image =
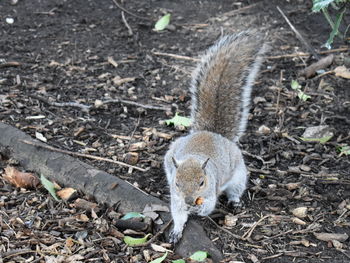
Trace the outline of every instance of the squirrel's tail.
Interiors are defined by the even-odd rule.
[[[231,140],[237,140],[244,132],[246,127],[250,103],[252,86],[260,67],[262,61],[262,57],[267,49],[263,42],[263,37],[255,31],[245,31],[240,33],[226,36],[222,38],[212,46],[202,58],[193,75],[191,91],[192,91],[192,108],[191,115],[193,123],[193,131],[204,130],[217,133]]]

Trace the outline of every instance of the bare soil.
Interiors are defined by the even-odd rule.
[[[169,192],[162,166],[162,159],[171,140],[189,131],[164,125],[164,120],[171,118],[177,112],[183,116],[188,116],[190,107],[189,80],[196,58],[221,35],[256,27],[267,34],[271,49],[255,87],[248,130],[240,142],[250,173],[249,187],[243,198],[244,207],[232,209],[223,196],[211,218],[197,218],[205,227],[210,237],[225,255],[226,261],[257,262],[350,262],[349,239],[339,242],[318,240],[314,233],[350,234],[350,155],[340,155],[338,148],[350,144],[350,82],[331,73],[306,79],[297,73],[315,60],[309,56],[301,56],[299,52],[309,52],[298,40],[276,8],[279,4],[294,25],[318,52],[325,51],[319,47],[327,40],[330,29],[322,15],[311,13],[311,1],[239,1],[127,1],[119,4],[127,10],[124,14],[127,25],[122,18],[122,9],[109,0],[91,1],[19,1],[15,4],[8,0],[0,3],[0,121],[13,125],[34,137],[41,132],[49,145],[74,152],[80,152],[122,161],[146,169],[144,172],[100,161],[84,160],[98,168],[128,181],[147,193],[169,202]],[[0,262],[91,262],[145,262],[162,254],[150,248],[127,248],[121,240],[122,235],[114,225],[116,216],[111,208],[101,206],[96,215],[66,203],[57,203],[45,191],[17,189],[0,179]],[[335,136],[326,143],[304,142],[300,138],[307,127],[328,125]],[[350,69],[348,45],[337,39],[333,48],[343,48],[334,53],[334,62],[326,72],[344,64]],[[161,32],[154,32],[154,22],[167,12],[172,14],[171,27]],[[305,93],[312,97],[306,101],[301,100],[290,86],[291,80],[297,80]],[[16,161],[6,159],[7,151],[1,148],[0,172],[8,165],[16,165]],[[306,215],[298,219],[292,212],[297,207],[307,207]],[[165,237],[161,235],[155,243],[165,246]],[[263,134],[257,132],[263,124],[270,130]],[[226,225],[229,219],[238,221],[231,226]],[[344,26],[350,23],[349,16],[345,16]],[[14,18],[14,24],[7,23],[6,18]],[[88,111],[80,105],[90,106]],[[185,57],[173,57],[169,53]]]

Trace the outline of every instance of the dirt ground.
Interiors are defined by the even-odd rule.
[[[332,48],[340,50],[330,53],[335,56],[333,64],[324,70],[329,73],[306,79],[298,73],[316,60],[300,54],[309,52],[300,42],[275,7],[280,6],[293,24],[322,57],[328,55],[320,48],[327,39],[330,29],[322,15],[311,13],[311,1],[230,1],[226,0],[210,1],[126,1],[119,4],[126,9],[122,17],[122,9],[111,0],[59,1],[7,1],[0,2],[0,120],[24,131],[34,137],[39,133],[46,138],[49,145],[74,152],[80,152],[122,161],[147,169],[143,172],[100,161],[83,160],[107,172],[126,180],[148,193],[168,202],[169,192],[162,166],[163,156],[171,140],[189,131],[164,125],[164,120],[171,118],[177,112],[183,116],[189,116],[190,98],[188,86],[195,59],[221,35],[254,28],[266,33],[271,48],[255,87],[247,133],[240,141],[250,173],[249,187],[243,198],[244,206],[234,210],[228,206],[225,197],[221,197],[216,211],[209,218],[198,218],[217,247],[224,252],[225,262],[350,262],[349,240],[322,241],[316,233],[350,234],[350,155],[339,154],[339,147],[350,145],[350,81],[330,72],[338,66],[350,67],[348,45],[338,39]],[[115,214],[109,209],[100,209],[95,215],[66,203],[57,203],[44,191],[18,190],[0,178],[0,262],[146,262],[162,254],[151,248],[127,248],[121,240],[122,234],[113,225]],[[307,127],[327,125],[334,136],[326,143],[306,142],[300,139]],[[157,33],[152,29],[156,20],[167,12],[173,14],[169,29]],[[311,97],[306,101],[300,100],[290,84],[292,80],[297,80],[303,91]],[[15,160],[7,160],[3,150],[0,160],[0,174],[8,164],[16,165]],[[161,236],[155,243],[164,246],[165,238]],[[350,24],[348,15],[343,24]],[[8,23],[8,18],[14,18],[14,23]]]

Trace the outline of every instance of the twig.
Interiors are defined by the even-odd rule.
[[[275,59],[288,58],[292,58],[300,56],[301,57],[305,57],[310,56],[310,53],[300,52],[296,52],[298,53],[287,54],[272,56],[266,57],[266,59]],[[349,50],[350,48],[348,47],[345,47],[341,48],[329,50],[326,50],[318,52],[318,54],[327,54],[339,52],[344,52]]]
[[[258,4],[254,3],[256,4],[253,4],[239,8],[225,13],[222,15],[226,17],[227,16],[231,16],[238,13],[245,11],[248,9],[249,9],[256,6]]]
[[[155,110],[170,111],[170,108],[155,106],[151,105],[143,104],[136,102],[127,100],[119,99],[112,99],[101,102],[104,104],[111,103],[119,103],[136,106],[139,107],[147,109]]]
[[[242,237],[238,235],[234,234],[228,230],[222,227],[216,223],[213,219],[208,216],[207,217],[209,220],[210,221],[218,228],[226,233],[230,235],[236,239],[242,240]]]
[[[186,56],[178,55],[169,53],[157,52],[153,51],[155,52],[151,52],[155,55],[162,56],[166,56],[178,59],[186,60],[190,61],[194,61],[197,62],[201,60],[197,58],[194,58]]]
[[[320,58],[313,48],[312,48],[299,32],[296,29],[284,13],[280,8],[278,5],[277,7],[276,7],[288,24],[292,30],[293,30],[297,37],[305,46],[314,57],[318,60],[320,59]]]
[[[125,17],[124,12],[125,11],[121,11],[122,20],[126,27],[127,27],[129,36],[132,36],[133,34],[133,32]]]
[[[124,163],[124,162],[117,161],[110,159],[105,158],[92,155],[79,153],[61,149],[55,148],[51,146],[37,143],[25,140],[21,140],[21,142],[26,143],[24,144],[32,145],[36,147],[39,147],[53,151],[62,153],[70,155],[76,156],[103,161],[108,162],[135,169],[144,172],[148,170],[143,168],[142,168]]]
[[[116,1],[118,0],[112,0],[117,7],[123,11],[129,14],[130,15],[140,19],[150,21],[154,21],[151,19],[139,16],[129,11],[122,6]]]
[[[21,63],[13,61],[12,62],[8,62],[0,63],[0,68],[9,67],[16,67],[21,66]]]
[[[60,103],[56,102],[52,102],[45,98],[37,95],[31,94],[28,95],[28,96],[43,102],[51,106],[60,107],[75,107],[80,108],[85,112],[89,112],[92,106],[90,106],[74,102],[66,102]]]
[[[149,245],[155,241],[153,240],[155,240],[162,234],[163,234],[166,229],[170,226],[173,221],[172,219],[168,221],[154,236],[145,243],[141,244],[137,244],[132,247],[144,247]]]
[[[29,94],[28,96],[39,100],[49,105],[59,107],[77,107],[82,109],[83,111],[88,112],[93,108],[97,108],[94,106],[90,105],[86,105],[74,102],[64,102],[62,103],[52,102],[45,98],[37,95],[33,95]],[[132,101],[120,99],[109,99],[111,100],[102,101],[100,107],[104,104],[113,103],[123,103],[123,104],[135,106],[147,109],[155,110],[170,111],[170,108],[156,106],[144,104]]]
[[[261,218],[255,223],[254,224],[249,230],[242,235],[241,239],[243,240],[247,240],[249,237],[250,239],[250,237],[255,229],[262,221],[271,216],[273,215],[267,215]]]

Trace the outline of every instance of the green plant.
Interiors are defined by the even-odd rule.
[[[291,84],[291,88],[296,91],[299,99],[305,101],[311,98],[312,97],[306,94],[301,90],[301,86],[296,80],[292,80]]]
[[[313,0],[313,6],[312,11],[314,12],[318,12],[322,11],[326,19],[330,25],[332,29],[332,31],[327,41],[324,45],[326,48],[330,49],[336,35],[342,38],[346,35],[347,30],[349,26],[347,28],[343,34],[339,31],[339,27],[343,18],[344,14],[346,11],[346,7],[350,2],[350,0]],[[337,13],[335,17],[335,23],[333,20],[331,16],[328,11],[328,10],[330,6],[336,10],[337,10]]]

